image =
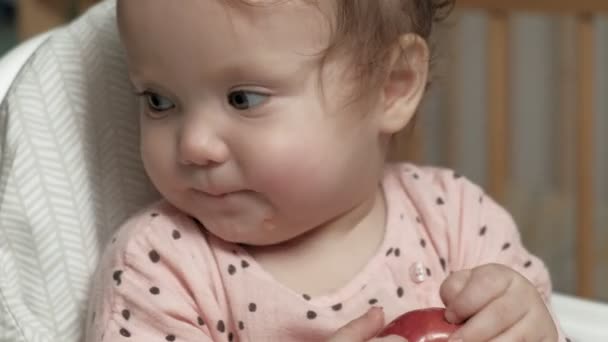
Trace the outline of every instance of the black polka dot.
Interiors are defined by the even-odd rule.
[[[216,327],[217,329],[220,333],[224,333],[225,331],[225,323],[221,320],[219,320]]]
[[[117,287],[118,286],[121,285],[121,276],[123,272],[122,270],[116,270],[113,274],[113,278],[116,282]]]
[[[389,256],[391,253],[392,255],[392,253],[394,249],[392,247],[388,249],[386,253],[386,256]]]
[[[159,214],[155,212],[156,213],[151,213],[151,217],[155,217],[159,216]]]
[[[173,239],[176,240],[180,239],[181,237],[181,233],[177,230],[173,230],[172,235]]]
[[[566,339],[566,342],[571,342],[571,339],[566,337],[565,341]]]
[[[342,309],[342,304],[340,303],[333,305],[332,308],[334,311],[338,311]]]
[[[159,262],[160,260],[160,256],[157,251],[153,250],[152,249],[149,253],[149,257],[152,262],[155,263]]]
[[[457,173],[455,171],[453,175],[454,179],[457,179],[462,178],[462,175],[461,175]]]
[[[159,288],[157,287],[151,287],[149,290],[150,293],[154,295],[158,295],[160,292]]]
[[[426,241],[425,239],[421,239],[420,241],[420,245],[424,248],[426,247]]]
[[[404,294],[404,291],[402,287],[398,287],[397,291],[397,295],[400,299]]]
[[[244,322],[240,321],[239,320],[238,326],[239,330],[244,330],[245,326],[244,327]]]
[[[422,221],[420,217],[418,215],[416,218],[416,222],[418,223],[422,223]]]
[[[394,252],[395,256],[398,257],[400,256],[400,249],[398,248],[396,248]]]
[[[131,337],[131,333],[126,329],[125,328],[121,328],[119,332],[120,332],[121,335],[128,338],[129,337]]]
[[[512,246],[511,245],[510,243],[505,243],[502,247],[502,249],[503,251],[508,249]]]
[[[248,268],[250,265],[246,260],[242,260],[241,263],[241,267],[244,268]]]
[[[252,312],[256,312],[257,308],[257,305],[254,303],[250,303],[248,307],[249,311]]]
[[[199,316],[198,318],[197,316],[197,322],[199,326],[203,326],[205,323],[203,319]]]
[[[129,320],[130,316],[130,311],[126,309],[123,309],[121,313],[123,318],[126,320]]]
[[[400,219],[403,220],[404,219],[404,215],[402,212],[400,215]]]
[[[484,197],[482,194],[479,199],[479,202],[482,203],[483,203]]]
[[[306,300],[308,301],[312,298],[307,294],[303,294],[302,297]]]
[[[440,258],[440,263],[443,270],[444,271],[446,271],[446,260],[444,258]]]
[[[233,341],[234,337],[233,333],[231,331],[228,335],[228,339],[229,341]]]
[[[311,320],[316,318],[317,316],[316,312],[309,310],[307,313],[307,318]]]
[[[429,278],[432,274],[430,268],[429,269],[427,266],[426,271],[427,276],[429,276]]]
[[[438,197],[436,201],[437,205],[444,205],[445,203],[444,199],[440,197]]]
[[[371,299],[367,302],[371,305],[375,305],[374,304],[378,303],[378,300],[374,298],[372,299]]]
[[[230,264],[228,267],[228,272],[230,275],[234,275],[236,272],[236,267],[234,265]]]
[[[484,236],[486,234],[487,230],[487,226],[484,226],[480,229],[479,234],[480,236]]]
[[[169,341],[171,342],[176,340],[176,339],[175,335],[170,334],[168,335],[167,335],[165,339],[167,340],[165,341]]]
[[[530,261],[527,261],[524,265],[525,268],[529,268],[532,264],[532,261],[528,260]]]
[[[419,179],[419,175],[417,173],[413,173],[412,177],[415,179]]]

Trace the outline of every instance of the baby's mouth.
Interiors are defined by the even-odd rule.
[[[229,197],[234,195],[251,193],[253,191],[241,189],[243,190],[237,190],[215,191],[210,191],[197,189],[193,189],[194,191],[202,194],[210,198],[219,199],[221,199]]]

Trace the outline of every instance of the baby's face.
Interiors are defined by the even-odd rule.
[[[384,151],[375,106],[368,106],[364,114],[358,105],[349,106],[355,80],[348,58],[332,57],[322,63],[323,52],[330,42],[331,9],[328,1],[321,1],[320,8],[295,0],[258,7],[217,0],[181,0],[178,4],[164,0],[121,1],[119,9],[121,35],[126,48],[132,81],[137,92],[141,93],[141,150],[145,168],[156,187],[170,202],[201,221],[214,234],[229,241],[258,245],[268,245],[288,240],[350,211],[375,196],[384,158]],[[370,99],[376,95],[370,90]]]

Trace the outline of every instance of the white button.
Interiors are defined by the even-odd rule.
[[[421,283],[426,280],[426,270],[424,266],[421,262],[416,262],[410,266],[410,276],[412,280],[416,283]]]

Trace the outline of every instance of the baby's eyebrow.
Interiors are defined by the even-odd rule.
[[[287,78],[299,78],[297,76],[312,70],[317,66],[320,59],[315,56],[310,57],[301,55],[297,56],[294,54],[292,61],[285,61],[285,55],[269,56],[271,55],[264,56],[260,55],[242,60],[233,61],[229,61],[215,69],[208,75],[204,74],[200,76],[203,81],[210,78],[217,78],[228,79],[233,78],[237,79],[248,78],[266,80],[279,80]]]
[[[139,73],[137,69],[133,69],[129,71],[128,77],[131,84],[135,89],[146,88],[150,88],[159,91],[164,91],[165,87],[154,81],[146,77]]]

